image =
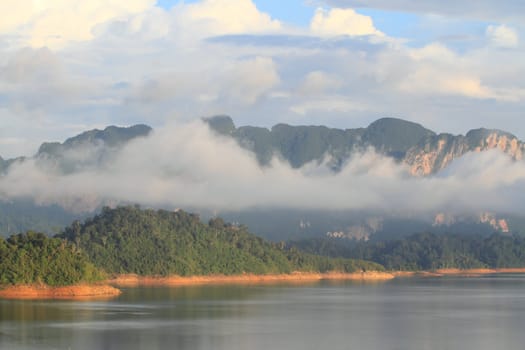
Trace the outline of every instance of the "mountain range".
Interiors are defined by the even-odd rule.
[[[274,156],[283,160],[296,169],[311,163],[326,163],[333,172],[339,172],[352,154],[372,148],[377,152],[407,167],[409,173],[414,176],[433,176],[467,153],[499,149],[515,160],[522,160],[525,144],[512,134],[501,130],[477,129],[470,131],[464,135],[438,134],[416,123],[396,118],[382,118],[364,128],[348,129],[329,128],[325,126],[293,126],[279,123],[271,128],[248,126],[237,127],[229,116],[215,116],[203,119],[214,133],[220,137],[233,139],[241,148],[253,152],[261,167],[269,167]],[[220,214],[228,220],[248,225],[254,232],[275,240],[285,237],[297,237],[326,235],[334,237],[369,238],[373,235],[387,236],[393,232],[409,234],[426,230],[448,230],[455,225],[457,230],[491,233],[495,231],[504,232],[521,232],[522,219],[515,216],[510,224],[508,218],[497,217],[498,213],[481,213],[476,217],[464,217],[441,213],[429,218],[379,217],[374,213],[352,212],[331,213],[317,211],[268,209],[224,212]],[[153,129],[145,124],[128,127],[110,126],[103,130],[90,130],[61,142],[43,143],[34,156],[3,160],[0,156],[0,174],[6,174],[14,163],[21,163],[32,160],[48,173],[73,174],[83,171],[95,171],[111,164],[120,150],[132,140],[151,136]],[[35,229],[54,233],[75,218],[81,218],[87,214],[72,213],[67,207],[31,205],[27,199],[3,198],[0,202],[0,227],[5,235],[30,229]],[[203,208],[203,217],[214,215]]]
[[[293,126],[286,124],[278,124],[270,128],[251,126],[236,127],[230,116],[215,116],[202,119],[218,134],[235,139],[241,147],[254,152],[261,166],[268,166],[272,158],[276,156],[286,161],[294,168],[299,168],[310,162],[319,162],[327,160],[332,169],[337,171],[354,152],[373,147],[375,151],[408,165],[412,174],[421,176],[434,174],[445,168],[454,160],[470,152],[479,152],[498,148],[516,160],[523,159],[525,144],[511,133],[502,130],[481,128],[471,130],[464,135],[438,134],[416,123],[396,118],[386,118],[378,119],[365,128],[345,129],[329,128],[325,126]],[[110,126],[102,130],[90,130],[68,139],[63,142],[44,142],[32,158],[50,161],[63,172],[68,173],[91,167],[95,167],[110,159],[112,154],[133,139],[147,136],[154,130],[146,125],[137,125],[129,127]],[[26,157],[3,159],[0,155],[0,171],[5,172],[14,161],[25,161]],[[82,158],[78,157],[81,152],[85,154]],[[69,157],[73,153],[76,157]]]
[[[227,116],[217,116],[205,120],[215,132],[234,138],[240,146],[254,152],[261,165],[267,165],[273,156],[277,155],[288,161],[292,167],[299,168],[312,161],[321,161],[327,156],[334,170],[338,170],[353,152],[372,147],[378,152],[409,165],[412,175],[427,175],[434,174],[445,168],[454,160],[470,152],[479,152],[497,148],[508,154],[514,159],[522,159],[525,148],[525,144],[515,136],[505,131],[481,128],[469,131],[466,135],[438,134],[416,123],[396,118],[383,118],[371,123],[367,128],[345,129],[337,129],[324,126],[292,126],[285,124],[277,124],[270,129],[250,126],[236,127],[231,118]]]

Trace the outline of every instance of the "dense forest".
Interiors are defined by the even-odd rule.
[[[246,227],[229,224],[217,217],[204,224],[197,215],[179,211],[141,209],[135,205],[113,209],[104,208],[101,213],[83,222],[75,221],[61,233],[52,238],[40,233],[31,232],[14,235],[6,239],[0,239],[0,285],[15,284],[42,283],[54,286],[99,280],[108,274],[130,273],[164,276],[174,274],[183,276],[220,274],[229,275],[248,273],[259,274],[291,273],[295,271],[314,272],[326,272],[330,271],[349,272],[368,270],[430,270],[442,268],[511,267],[525,267],[525,238],[515,236],[437,235],[429,233],[417,234],[398,240],[371,242],[361,242],[345,240],[314,239],[288,243],[273,243],[251,234]]]
[[[198,215],[187,213],[183,211],[143,210],[137,207],[128,206],[114,209],[104,208],[100,214],[82,223],[76,221],[57,237],[66,239],[88,255],[94,264],[110,273],[136,273],[142,275],[162,275],[177,274],[182,276],[195,275],[222,274],[228,275],[246,273],[262,274],[275,273],[289,273],[295,271],[309,271],[322,272],[334,270],[348,272],[367,270],[382,270],[381,265],[350,259],[335,259],[303,253],[294,248],[288,250],[283,243],[272,243],[249,233],[245,227],[228,224],[219,218],[211,219],[208,224],[202,223]]]
[[[30,232],[11,236],[6,240],[0,237],[0,284],[27,284],[42,283],[52,286],[70,285],[81,282],[92,282],[103,278],[104,274],[89,261],[86,255],[81,253],[71,244],[63,240],[55,238],[50,238],[41,233]]]
[[[289,243],[290,245],[308,252],[327,256],[363,259],[379,263],[389,270],[430,270],[444,268],[470,268],[487,267],[492,268],[525,267],[525,238],[517,236],[504,236],[500,234],[495,234],[488,237],[471,235],[439,235],[428,233],[420,233],[401,239],[388,241],[370,242],[354,242],[347,240],[321,239],[307,240]]]

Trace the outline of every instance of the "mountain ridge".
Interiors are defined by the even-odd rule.
[[[356,151],[363,151],[372,146],[377,152],[409,165],[411,175],[424,176],[434,174],[448,166],[452,161],[470,152],[479,152],[497,148],[517,160],[523,159],[525,152],[525,144],[510,132],[497,129],[478,128],[470,130],[465,134],[437,133],[417,123],[398,118],[387,117],[378,119],[366,127],[345,129],[333,128],[322,125],[291,125],[284,123],[276,124],[270,128],[246,125],[237,127],[231,117],[226,115],[219,115],[201,119],[217,134],[235,139],[240,147],[254,152],[260,165],[268,166],[273,157],[277,156],[285,160],[295,169],[313,161],[322,162],[327,155],[330,159],[329,164],[333,170],[340,170],[345,161]],[[128,127],[108,126],[104,130],[92,129],[69,138],[62,142],[44,142],[32,158],[54,162],[56,167],[65,173],[70,173],[88,166],[97,166],[111,158],[111,153],[136,138],[149,136],[153,129],[149,126],[142,123]],[[92,153],[91,157],[96,160],[94,164],[71,157],[69,152],[88,147]],[[22,157],[7,159],[0,157],[0,174],[5,173],[13,162],[22,161],[32,157]]]
[[[453,161],[469,152],[481,152],[491,149],[499,149],[516,160],[523,159],[524,145],[514,134],[500,130],[479,128],[462,135],[442,133],[438,134],[416,123],[396,118],[381,118],[364,128],[346,129],[330,128],[326,126],[294,126],[282,123],[269,128],[253,126],[235,126],[232,117],[222,115],[203,119],[214,132],[222,137],[234,139],[242,148],[252,151],[261,166],[268,166],[275,155],[297,169],[309,162],[324,162],[328,154],[328,164],[335,173],[343,168],[348,157],[357,152],[362,152],[372,146],[380,153],[406,165],[414,176],[426,176],[438,173]],[[111,165],[121,147],[134,139],[150,135],[153,129],[145,124],[125,128],[113,126],[100,130],[94,129],[70,138],[61,143],[44,143],[32,158],[0,159],[0,178],[9,171],[11,164],[33,159],[45,174],[57,174],[67,175],[85,171],[89,173]],[[362,221],[362,217],[375,219],[378,214],[374,213],[351,215],[347,213],[335,216],[316,211],[291,214],[290,210],[280,216],[271,210],[263,216],[260,211],[230,213],[228,220],[241,222],[255,228],[257,233],[277,239],[282,231],[290,235],[323,235],[330,233],[336,236],[365,237],[377,234],[378,230]],[[10,199],[6,197],[0,199],[0,226],[4,235],[29,229],[36,229],[47,232],[55,232],[74,218],[88,214],[72,211],[73,202],[65,200],[65,206],[50,206],[31,205],[31,198]],[[464,220],[453,213],[430,213],[429,218],[423,218],[424,223],[396,224],[397,219],[384,221],[386,226],[395,227],[397,231],[415,232],[428,227],[438,231],[432,225],[434,221],[448,227],[457,222],[464,227]],[[489,213],[490,221],[474,218],[473,222],[485,224],[490,232],[525,232],[525,220],[508,221],[507,213]],[[304,222],[309,224],[303,228],[297,224]]]
[[[469,130],[465,135],[455,135],[448,133],[436,133],[416,123],[397,118],[382,118],[372,122],[367,128],[345,129],[329,128],[325,126],[293,126],[281,123],[274,125],[271,129],[251,126],[236,127],[231,117],[222,115],[203,119],[213,131],[221,135],[234,138],[241,147],[253,151],[261,165],[268,165],[273,156],[278,155],[285,159],[293,168],[298,168],[311,161],[321,162],[327,154],[332,160],[331,167],[335,170],[339,170],[344,162],[353,152],[372,147],[378,152],[408,165],[412,175],[423,176],[434,174],[448,166],[453,160],[462,156],[469,152],[478,152],[498,148],[516,160],[521,160],[525,151],[525,144],[514,135],[503,130],[481,128]]]

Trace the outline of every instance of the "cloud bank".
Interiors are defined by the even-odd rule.
[[[422,13],[445,16],[453,16],[463,18],[471,18],[497,20],[517,20],[521,21],[525,20],[525,4],[520,0],[504,0],[500,1],[484,0],[473,1],[469,0],[443,0],[439,1],[435,0],[418,1],[408,0],[325,0],[329,4],[337,7],[368,8],[375,8],[393,11]]]
[[[372,150],[354,154],[337,174],[331,173],[324,164],[308,164],[297,170],[275,157],[269,167],[261,168],[251,152],[241,149],[233,140],[214,135],[203,123],[195,122],[189,124],[173,125],[157,130],[147,138],[134,140],[117,153],[110,155],[101,166],[90,166],[90,160],[101,156],[96,150],[91,153],[79,152],[66,155],[72,160],[81,161],[88,165],[66,176],[53,169],[53,165],[37,160],[31,160],[14,165],[6,176],[0,178],[0,195],[2,199],[29,198],[40,204],[59,204],[71,210],[88,210],[102,204],[123,202],[171,208],[199,208],[218,211],[263,208],[277,208],[331,210],[368,210],[395,213],[434,213],[439,212],[476,213],[486,211],[510,213],[522,213],[525,209],[522,194],[525,189],[525,162],[513,162],[508,156],[497,151],[469,154],[459,159],[437,176],[422,178],[411,177],[406,167],[376,153]]]

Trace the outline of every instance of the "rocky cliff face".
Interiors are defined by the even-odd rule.
[[[477,129],[469,132],[464,136],[462,135],[456,136],[449,134],[442,134],[428,137],[422,140],[418,145],[413,147],[408,150],[404,158],[404,162],[408,164],[413,175],[422,176],[433,174],[443,169],[450,164],[453,160],[462,156],[468,152],[480,152],[492,149],[499,149],[509,155],[516,160],[522,160],[525,149],[525,144],[519,140],[512,134],[497,130]]]
[[[466,216],[458,215],[451,213],[440,213],[436,214],[433,223],[433,227],[449,226],[463,222],[467,222],[485,224],[489,225],[495,232],[499,232],[507,235],[510,231],[508,220],[497,216],[495,213],[483,212],[476,217],[472,216]]]
[[[411,173],[416,176],[424,176],[434,174],[445,168],[454,160],[470,152],[480,152],[496,148],[508,154],[516,160],[523,159],[525,144],[510,133],[498,130],[480,129],[471,130],[465,135],[437,134],[416,123],[394,118],[383,118],[371,123],[367,128],[349,129],[331,129],[324,126],[295,126],[280,124],[270,129],[248,126],[237,128],[229,116],[219,116],[205,119],[212,129],[220,134],[235,138],[241,147],[253,151],[262,165],[268,164],[272,157],[276,155],[288,161],[292,167],[298,168],[311,161],[322,161],[326,155],[334,161],[333,171],[338,171],[343,163],[353,152],[373,147],[377,151],[409,165]]]

